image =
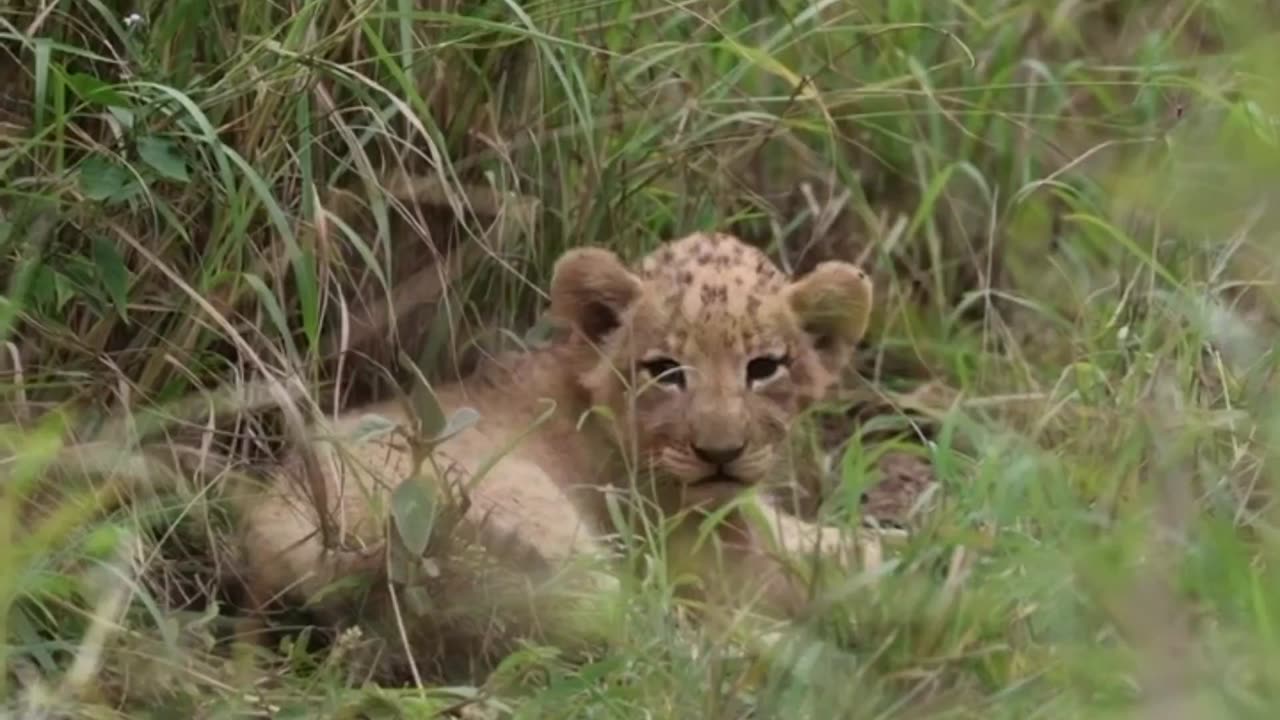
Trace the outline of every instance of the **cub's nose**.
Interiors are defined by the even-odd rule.
[[[692,448],[695,455],[698,459],[708,464],[716,466],[723,466],[728,464],[739,458],[743,453],[745,449],[745,445],[739,445],[735,447],[714,448],[710,447],[702,447],[695,445]]]

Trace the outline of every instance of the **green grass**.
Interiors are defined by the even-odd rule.
[[[1056,3],[1016,0],[844,2],[659,2],[646,0],[265,2],[198,0],[39,3],[15,1],[0,12],[0,237],[6,274],[0,313],[0,439],[6,452],[0,498],[0,701],[15,717],[235,717],[417,717],[475,696],[518,717],[834,717],[1269,717],[1280,699],[1280,584],[1272,491],[1280,429],[1274,368],[1280,116],[1273,13],[1263,4],[1204,0]],[[612,654],[583,665],[531,647],[478,688],[371,687],[347,661],[348,644],[313,652],[287,647],[253,666],[218,643],[234,619],[222,591],[226,517],[203,484],[160,482],[171,491],[103,513],[114,480],[144,472],[143,453],[192,446],[235,469],[267,458],[289,423],[259,411],[287,396],[305,415],[381,395],[412,377],[396,360],[401,349],[435,377],[448,375],[472,340],[520,337],[537,321],[550,265],[566,247],[601,243],[633,256],[666,237],[712,227],[735,231],[801,268],[833,255],[858,260],[874,273],[879,291],[874,330],[850,390],[865,418],[844,430],[871,457],[898,442],[929,459],[940,488],[876,577],[859,577],[790,659],[765,669],[675,627],[652,598],[639,600]],[[397,306],[398,346],[360,320],[379,303]],[[844,457],[847,483],[863,483],[865,457]],[[100,452],[71,457],[65,448],[92,441]],[[437,301],[427,286],[448,275],[448,293]]]

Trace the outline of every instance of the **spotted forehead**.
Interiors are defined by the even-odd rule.
[[[667,318],[668,344],[685,345],[691,336],[709,344],[736,350],[749,350],[753,345],[769,340],[759,336],[767,323],[763,312],[769,300],[784,289],[787,278],[762,251],[726,234],[707,233],[691,235],[658,248],[641,261],[639,271],[654,300]]]

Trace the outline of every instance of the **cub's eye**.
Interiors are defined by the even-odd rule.
[[[679,363],[669,358],[657,358],[640,363],[641,369],[657,382],[667,386],[683,388],[685,384],[684,374]]]
[[[762,356],[751,359],[748,363],[746,369],[748,386],[752,386],[772,379],[785,369],[789,361],[787,357],[767,356]]]

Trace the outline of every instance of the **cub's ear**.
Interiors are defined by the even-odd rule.
[[[643,286],[639,278],[627,269],[614,253],[600,248],[577,248],[567,252],[556,262],[550,288],[551,316],[567,323],[593,342],[598,342],[621,325],[623,315],[642,294]]]
[[[828,261],[819,264],[813,271],[793,282],[787,290],[788,303],[802,330],[811,336],[816,351],[832,366],[841,365],[846,354],[867,332],[872,305],[873,285],[869,276],[856,266],[845,262]]]

